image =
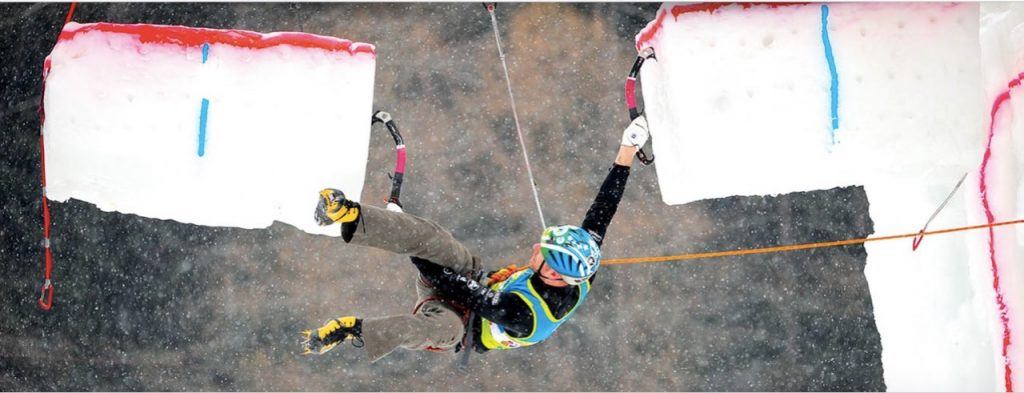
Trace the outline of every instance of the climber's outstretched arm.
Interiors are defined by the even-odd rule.
[[[613,165],[601,186],[595,199],[587,212],[581,227],[589,231],[599,245],[603,244],[605,233],[617,209],[618,204],[622,197],[634,157],[639,147],[646,143],[648,136],[646,120],[644,116],[640,116],[635,120],[624,130],[622,140]]]
[[[620,145],[618,153],[614,163],[617,165],[628,167],[631,167],[633,160],[638,148],[634,146],[630,146]]]

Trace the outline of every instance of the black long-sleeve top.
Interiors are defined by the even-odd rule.
[[[515,337],[525,337],[531,333],[534,317],[527,304],[518,296],[512,293],[494,291],[471,278],[456,274],[452,271],[428,260],[412,257],[412,262],[419,270],[422,276],[434,286],[438,294],[474,311],[478,317],[485,318],[504,327],[509,334]],[[621,200],[628,177],[630,167],[614,164],[602,185],[595,199],[586,214],[581,227],[589,232],[599,246],[603,244],[604,236]],[[536,273],[531,279],[531,284],[548,305],[555,317],[560,319],[578,302],[579,290],[573,286],[553,287],[544,284]],[[479,331],[475,330],[471,333],[479,338]],[[473,322],[474,328],[480,324]],[[595,280],[593,275],[589,281]]]

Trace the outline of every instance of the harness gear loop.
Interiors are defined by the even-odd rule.
[[[914,238],[912,242],[912,251],[916,251],[924,237],[928,226],[934,219],[944,208],[961,186],[968,174],[966,171],[956,184],[949,194],[941,204],[933,213],[922,228]]]
[[[641,67],[648,58],[657,60],[652,47],[647,47],[640,51],[627,77],[625,85],[625,96],[631,122],[640,116],[642,112],[637,109],[636,94],[636,83]],[[638,148],[636,156],[644,165],[651,165],[654,161],[653,153],[649,158],[642,146],[634,146]]]
[[[514,274],[526,269],[530,266],[524,266],[520,267],[514,264],[510,264],[502,268],[497,271],[493,272],[488,278],[487,286],[489,286],[506,280]]]
[[[495,7],[494,3],[484,3],[490,17],[495,37],[498,52],[503,68],[515,124],[518,137],[531,186],[542,229],[547,227],[544,218],[539,198],[536,181],[535,181],[526,148],[518,116],[509,73],[501,43],[495,12],[494,11]]]

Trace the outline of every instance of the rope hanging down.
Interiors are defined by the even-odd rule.
[[[43,234],[44,260],[44,281],[41,287],[40,296],[37,303],[42,310],[47,311],[51,309],[53,305],[54,287],[52,279],[53,259],[51,247],[50,234],[51,220],[49,208],[49,203],[46,191],[45,148],[43,132],[41,127],[39,136],[40,146],[40,164],[42,193],[41,199],[43,218]],[[71,2],[64,24],[65,25],[71,22],[76,8],[76,2]],[[38,110],[40,117],[41,124],[45,122],[45,115],[43,107],[43,100],[45,93],[41,94]],[[48,70],[48,61],[44,66],[44,72],[43,77],[44,81]]]
[[[602,265],[615,265],[660,262],[678,261],[735,256],[781,252],[851,245],[877,241],[889,240],[927,235],[948,233],[1018,224],[1024,223],[1024,219],[1000,222],[988,224],[961,227],[930,231],[922,233],[915,233],[887,236],[850,239],[844,240],[790,245],[715,252],[685,254],[653,257],[643,257],[608,259],[602,261]]]
[[[536,184],[525,146],[524,138],[521,129],[511,83],[509,73],[501,43],[498,27],[495,14],[495,7],[494,3],[485,3],[484,5],[489,13],[499,55],[503,68],[515,124],[518,137],[532,190],[542,229],[547,227],[543,215]]]

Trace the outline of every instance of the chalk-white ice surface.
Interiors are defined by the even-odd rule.
[[[368,148],[375,59],[371,45],[353,44],[364,51],[349,51],[281,44],[259,48],[233,45],[231,40],[209,42],[204,54],[203,45],[174,43],[174,34],[165,42],[140,39],[140,35],[90,30],[60,40],[50,56],[50,69],[45,81],[45,123],[43,127],[46,157],[47,195],[56,202],[74,198],[92,203],[102,209],[202,225],[250,228],[268,227],[275,219],[309,232],[337,235],[337,228],[321,229],[312,220],[317,192],[324,187],[340,188],[357,201],[361,193]],[[195,29],[189,33],[231,38],[231,33]],[[313,39],[336,44],[345,40],[308,35]],[[203,99],[208,101],[204,131],[201,126]],[[92,26],[69,23],[65,33]],[[256,40],[279,39],[281,35],[271,34]]]
[[[764,195],[863,184],[877,235],[916,233],[965,172],[969,179],[929,229],[988,223],[979,192],[982,158],[987,148],[989,114],[993,101],[1024,68],[1024,8],[1015,4],[837,3],[773,6],[722,5],[712,10],[672,13],[697,6],[665,4],[653,22],[638,37],[639,47],[653,46],[658,60],[645,62],[641,78],[663,200],[670,205],[734,195]],[[1024,342],[1020,312],[1024,298],[1024,271],[1020,259],[1024,236],[1012,226],[994,229],[995,264],[990,256],[988,230],[927,237],[915,253],[909,241],[868,242],[867,276],[883,348],[882,358],[886,385],[893,390],[1004,390],[1005,362],[1024,367],[1021,344],[1011,345],[1003,357],[1003,332],[1009,330],[1018,342]],[[988,199],[996,222],[1021,218],[1024,194],[1020,171],[1024,149],[1019,121],[1024,105],[1012,98],[998,117],[987,173]],[[832,82],[829,53],[836,68],[838,128],[832,129]],[[1001,279],[999,290],[1009,318],[1005,330],[993,279]],[[1024,386],[1024,368],[1013,377],[1015,386]]]

